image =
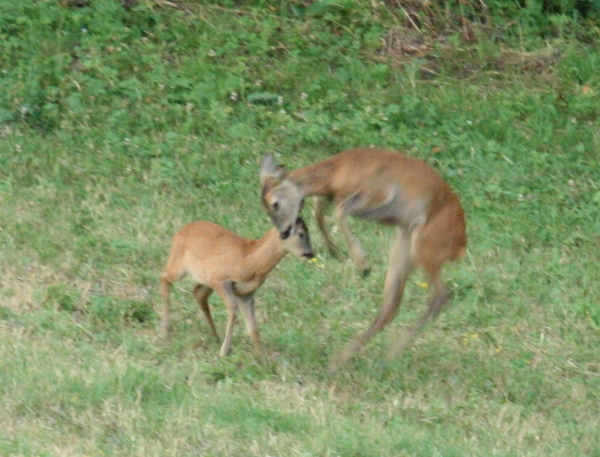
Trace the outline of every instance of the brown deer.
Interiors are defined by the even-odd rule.
[[[171,282],[180,280],[188,274],[197,285],[193,293],[210,327],[212,335],[219,341],[219,337],[210,312],[208,300],[212,292],[216,291],[221,297],[227,308],[228,318],[226,333],[219,354],[226,357],[230,352],[233,327],[239,305],[245,320],[247,331],[250,336],[259,359],[265,359],[254,309],[254,293],[263,283],[269,273],[288,252],[300,258],[310,259],[314,257],[307,228],[302,218],[297,218],[293,224],[293,233],[284,239],[281,238],[276,228],[271,228],[261,239],[253,240],[240,237],[220,226],[207,221],[198,221],[185,225],[173,238],[170,255],[162,273],[161,290],[163,302],[161,326],[161,333],[164,338],[169,337],[170,325],[170,303],[169,294]]]
[[[447,292],[441,278],[442,269],[445,263],[461,259],[465,254],[467,241],[464,214],[459,199],[434,169],[421,160],[391,151],[379,149],[351,149],[318,163],[289,171],[277,166],[272,156],[268,155],[263,158],[261,169],[262,201],[269,215],[283,239],[293,235],[295,228],[293,221],[298,217],[304,198],[308,196],[324,197],[335,204],[335,219],[349,247],[350,256],[364,273],[369,270],[363,250],[348,228],[347,216],[351,215],[397,226],[397,231],[391,247],[383,295],[383,305],[373,323],[348,346],[334,361],[334,366],[340,366],[396,317],[408,276],[414,268],[420,267],[425,270],[432,288],[427,310],[421,317],[415,330],[422,327],[430,317],[435,317],[447,302]],[[336,249],[326,230],[323,217],[323,199],[318,199],[315,208],[317,222],[329,251],[335,253]]]

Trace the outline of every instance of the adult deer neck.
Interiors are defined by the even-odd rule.
[[[326,161],[299,168],[291,171],[287,174],[287,178],[289,179],[297,186],[303,197],[310,196],[327,196],[330,192],[330,187],[331,177],[334,170],[334,164],[328,161]]]

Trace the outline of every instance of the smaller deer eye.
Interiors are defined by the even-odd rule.
[[[300,238],[304,238],[304,233],[300,232],[299,235]]]
[[[272,204],[272,208],[275,210],[278,210],[280,206],[279,201],[278,203],[277,201]]]

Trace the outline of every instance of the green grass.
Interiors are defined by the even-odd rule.
[[[579,40],[559,34],[543,39],[528,28],[498,30],[469,45],[454,34],[417,60],[403,61],[381,43],[398,21],[385,7],[341,2],[305,13],[297,3],[231,6],[190,4],[182,11],[142,1],[127,11],[117,2],[98,0],[91,7],[69,8],[55,2],[3,3],[0,18],[0,66],[3,89],[0,101],[0,454],[17,456],[154,455],[266,456],[597,455],[600,448],[600,365],[598,359],[600,276],[600,98],[600,49],[596,23],[577,29]],[[307,204],[304,211],[320,261],[317,265],[286,258],[257,293],[258,314],[270,366],[257,365],[242,325],[236,327],[232,355],[222,360],[185,282],[173,289],[173,340],[166,343],[157,338],[158,281],[172,235],[186,222],[208,219],[247,237],[260,237],[271,225],[260,204],[258,171],[262,154],[273,153],[290,168],[309,164],[349,147],[372,145],[397,149],[422,158],[439,170],[460,196],[468,218],[469,252],[465,260],[447,269],[445,277],[455,297],[440,318],[418,335],[401,357],[386,359],[387,349],[421,312],[428,293],[419,274],[411,278],[399,317],[349,365],[333,375],[326,370],[334,354],[371,322],[380,305],[391,229],[358,220],[350,221],[374,268],[363,280],[349,260],[328,257]],[[217,296],[211,298],[216,323],[222,334],[227,314]]]

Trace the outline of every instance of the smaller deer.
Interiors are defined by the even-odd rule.
[[[219,337],[210,312],[208,300],[214,290],[218,293],[227,307],[228,319],[225,337],[219,353],[221,357],[229,355],[231,347],[232,332],[239,305],[245,320],[247,331],[250,336],[259,359],[265,359],[254,309],[254,293],[263,283],[269,273],[288,252],[300,258],[312,259],[314,255],[310,243],[308,230],[302,218],[296,218],[294,234],[285,239],[281,238],[277,228],[271,228],[261,239],[253,240],[240,237],[220,226],[207,221],[196,221],[184,226],[173,238],[170,255],[162,273],[161,290],[163,302],[161,326],[161,336],[168,338],[170,330],[170,306],[169,293],[171,283],[182,279],[188,274],[197,284],[193,293],[210,327],[212,335],[219,341]]]

